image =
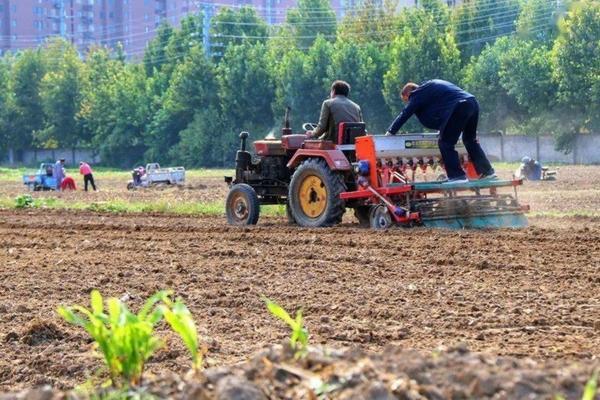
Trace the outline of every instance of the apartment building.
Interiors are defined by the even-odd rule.
[[[174,26],[178,26],[182,18],[188,14],[202,11],[206,28],[210,23],[210,19],[220,7],[229,6],[237,7],[245,5],[254,7],[269,25],[284,22],[287,9],[296,6],[296,0],[0,0],[0,52],[15,51],[24,48],[36,47],[50,37],[61,36],[72,42],[82,52],[95,44],[113,47],[118,43],[122,43],[127,54],[134,58],[142,54],[147,44],[154,36],[159,25],[165,20]],[[340,18],[344,16],[347,10],[354,8],[359,0],[332,0],[332,6]],[[408,6],[415,5],[417,0],[402,0],[401,5]],[[208,43],[208,36],[204,39]]]

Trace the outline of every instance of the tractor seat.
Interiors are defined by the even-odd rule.
[[[338,126],[338,138],[337,145],[354,145],[356,137],[365,136],[366,134],[366,124],[363,122],[341,122]]]

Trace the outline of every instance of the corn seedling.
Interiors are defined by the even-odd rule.
[[[299,358],[305,355],[307,350],[309,335],[307,328],[303,326],[303,318],[301,309],[297,311],[295,319],[293,319],[285,309],[263,295],[262,299],[265,303],[269,312],[287,324],[291,330],[290,344],[295,353],[295,357]]]
[[[173,303],[166,294],[163,299],[164,304],[161,308],[165,319],[170,326],[181,338],[187,348],[190,352],[192,357],[192,363],[193,369],[197,371],[202,368],[203,360],[203,355],[199,345],[198,335],[196,326],[190,312],[183,302],[179,299]]]
[[[595,399],[598,387],[598,370],[596,370],[590,379],[587,381],[582,398],[582,400],[593,400]]]
[[[91,310],[77,305],[70,307],[59,307],[58,312],[67,322],[83,327],[94,340],[108,368],[112,384],[120,387],[124,384],[136,385],[140,382],[144,369],[145,363],[164,342],[154,335],[154,327],[162,318],[163,308],[155,305],[168,294],[160,291],[148,299],[137,315],[129,311],[124,303],[118,299],[112,297],[106,301],[107,308],[105,313],[104,303],[102,295],[95,289],[91,294]]]

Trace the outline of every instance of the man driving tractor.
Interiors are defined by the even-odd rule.
[[[311,132],[307,132],[308,136],[324,140],[336,141],[337,130],[340,122],[363,122],[362,112],[360,107],[348,98],[350,90],[350,86],[347,82],[340,80],[336,80],[331,84],[330,98],[326,100],[322,103],[321,111],[318,126]]]

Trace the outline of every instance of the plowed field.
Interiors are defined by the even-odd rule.
[[[208,345],[209,364],[220,365],[241,361],[264,346],[281,341],[286,334],[284,327],[267,313],[258,296],[264,294],[292,310],[302,306],[313,342],[335,347],[358,346],[367,351],[379,351],[389,344],[429,351],[438,346],[464,342],[471,350],[545,360],[582,361],[600,357],[600,222],[592,218],[532,218],[532,226],[523,230],[475,231],[392,230],[384,233],[361,229],[349,222],[331,229],[302,229],[286,225],[281,218],[263,218],[258,227],[237,229],[226,226],[222,217],[191,217],[171,215],[122,215],[50,210],[16,211],[0,210],[0,390],[14,390],[44,383],[67,389],[85,381],[100,365],[84,332],[63,324],[54,311],[61,304],[88,304],[90,291],[97,287],[107,296],[123,297],[136,310],[143,300],[159,289],[172,288],[189,306]],[[152,372],[187,370],[190,358],[175,337],[165,333],[170,345],[155,356],[148,367]]]

